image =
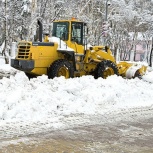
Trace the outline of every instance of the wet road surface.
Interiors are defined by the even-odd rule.
[[[146,116],[144,111],[144,118],[141,113],[141,120],[138,116],[140,113],[137,116],[133,113],[126,121],[126,117],[119,120],[115,120],[117,116],[111,117],[116,121],[111,122],[105,120],[103,123],[103,118],[100,116],[94,116],[88,119],[92,122],[89,124],[81,124],[73,126],[69,124],[70,126],[64,129],[52,130],[45,131],[40,133],[32,134],[21,136],[10,138],[0,138],[0,142],[5,144],[0,147],[0,152],[3,153],[153,153],[153,117],[152,110],[146,112]]]

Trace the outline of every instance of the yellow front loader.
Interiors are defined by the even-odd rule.
[[[42,25],[40,21],[38,21],[39,29],[39,36],[35,42],[27,41],[20,41],[18,44],[18,53],[15,59],[11,59],[11,66],[19,70],[24,71],[29,78],[42,75],[44,74],[51,78],[63,76],[66,78],[75,77],[79,77],[83,75],[93,75],[95,79],[100,77],[105,78],[111,75],[119,75],[126,78],[132,78],[143,75],[145,73],[147,66],[138,66],[134,63],[123,62],[117,63],[109,47],[105,46],[87,46],[87,37],[88,31],[87,24],[83,22],[79,21],[75,19],[70,20],[64,20],[54,21],[53,24],[52,36],[50,38],[47,33],[42,40]]]

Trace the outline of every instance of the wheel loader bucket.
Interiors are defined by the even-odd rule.
[[[124,77],[129,79],[137,77],[141,77],[142,76],[146,73],[147,67],[147,65],[140,63],[123,62],[121,62],[117,64],[118,66],[119,71],[119,75],[123,76]]]

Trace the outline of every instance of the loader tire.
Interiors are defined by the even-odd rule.
[[[96,67],[94,78],[96,79],[100,77],[104,78],[105,80],[108,76],[115,75],[119,75],[118,68],[115,63],[112,63],[114,62],[107,60],[105,60],[103,61],[97,65],[97,69]]]
[[[57,77],[64,76],[66,78],[73,78],[74,76],[74,69],[72,64],[68,61],[64,59],[61,59],[57,60],[54,62],[53,63],[50,67],[48,73],[48,78],[51,79],[49,78],[54,79],[52,78]]]

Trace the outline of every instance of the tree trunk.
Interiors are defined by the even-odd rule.
[[[116,60],[117,58],[117,51],[118,47],[116,45],[114,48],[114,56]]]
[[[5,36],[4,40],[5,38],[4,42],[5,40],[5,45],[3,51],[2,50],[2,55],[4,55],[5,59],[5,63],[8,64],[9,62],[8,56],[6,56],[7,49],[8,45],[8,32],[7,27],[8,29],[7,24],[7,0],[5,0],[4,4],[5,8],[5,17],[4,24],[5,28],[4,26],[5,30]]]

